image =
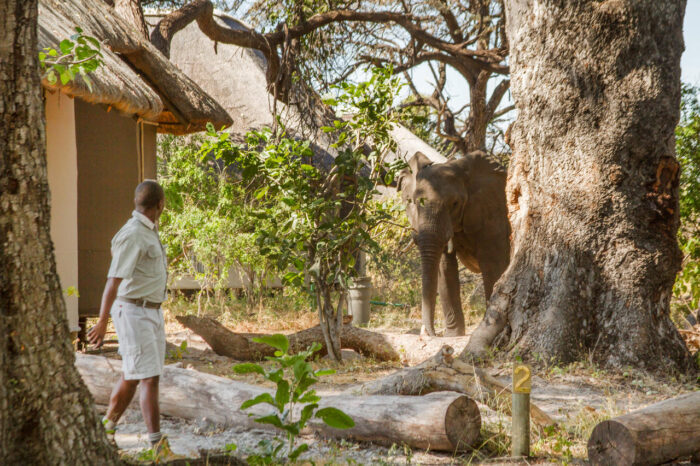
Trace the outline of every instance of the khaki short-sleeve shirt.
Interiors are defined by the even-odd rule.
[[[134,210],[132,216],[114,237],[111,244],[112,260],[108,274],[108,278],[123,278],[118,290],[118,296],[133,299],[142,299],[156,303],[164,302],[166,295],[167,269],[167,258],[155,225],[149,218]]]

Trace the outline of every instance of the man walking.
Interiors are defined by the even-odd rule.
[[[136,389],[140,383],[140,405],[150,441],[156,453],[170,455],[169,446],[160,431],[159,396],[159,377],[163,370],[166,345],[163,314],[160,306],[166,296],[167,262],[166,254],[160,241],[156,224],[164,208],[165,201],[163,189],[155,180],[145,180],[136,187],[134,201],[135,209],[127,222],[112,239],[112,260],[102,299],[98,323],[88,333],[89,342],[98,347],[102,346],[110,313],[118,336],[123,372],[122,377],[113,390],[106,415],[103,422],[108,433],[113,432],[116,424],[134,397]]]

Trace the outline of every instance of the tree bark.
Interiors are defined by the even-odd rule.
[[[409,334],[384,334],[355,327],[346,322],[341,329],[341,348],[352,349],[363,356],[373,358],[379,361],[397,361],[409,365],[421,363],[438,352],[443,345],[452,345],[461,350],[466,344],[465,337],[438,338]],[[188,315],[175,317],[180,323],[202,337],[211,347],[216,354],[242,361],[257,361],[273,355],[274,349],[269,346],[252,341],[253,338],[263,335],[234,333],[213,319]],[[314,342],[321,343],[322,347],[318,354],[324,355],[328,353],[324,337],[319,325],[287,336],[290,342],[290,353],[295,353],[306,349]]]
[[[355,427],[344,430],[331,428],[315,418],[310,422],[308,430],[325,436],[373,442],[383,444],[404,443],[415,448],[453,451],[473,445],[478,437],[481,424],[480,415],[476,403],[468,397],[452,392],[442,392],[420,397],[392,396],[367,396],[355,397],[344,394],[323,397],[319,407],[333,406],[340,409],[354,419]],[[248,414],[263,415],[268,414],[272,408],[260,405],[244,411],[238,409],[243,402],[269,390],[229,379],[195,371],[166,366],[161,377],[160,409],[163,414],[180,418],[200,420],[204,418],[213,423],[228,426],[264,429],[273,428],[268,425],[256,423]],[[97,403],[107,404],[114,383],[120,378],[121,362],[102,357],[77,354],[77,366]],[[134,408],[138,404],[135,397]],[[300,409],[295,409],[297,417]]]
[[[141,5],[141,0],[114,0],[114,7],[116,12],[139,33],[142,39],[149,39],[148,29],[145,22]]]
[[[621,466],[632,465],[656,465],[700,453],[700,391],[660,402],[643,409],[600,423],[594,428],[588,443],[588,456],[592,464]]]
[[[0,464],[118,464],[117,454],[108,443],[90,396],[75,367],[65,307],[57,275],[49,227],[49,193],[46,168],[45,123],[38,62],[37,25],[37,0],[9,0],[0,2],[0,130]]]
[[[511,46],[512,93],[520,113],[512,131],[514,149],[507,186],[507,199],[513,234],[510,266],[497,284],[484,320],[471,338],[466,353],[483,354],[486,346],[495,342],[499,347],[565,362],[586,358],[609,367],[633,366],[647,370],[686,371],[692,367],[690,355],[669,317],[669,300],[681,257],[676,241],[678,222],[678,165],[674,151],[674,129],[679,117],[680,81],[680,57],[683,49],[682,28],[685,1],[623,0],[603,2],[513,0],[506,2],[508,35]]]

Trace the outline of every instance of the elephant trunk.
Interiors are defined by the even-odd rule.
[[[429,336],[435,336],[434,322],[440,260],[447,241],[440,237],[443,235],[419,233],[416,240],[420,253],[421,258],[422,276],[422,321],[423,329]]]

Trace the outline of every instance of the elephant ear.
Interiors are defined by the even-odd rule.
[[[405,189],[407,185],[408,179],[408,178],[411,174],[410,170],[406,168],[405,168],[401,170],[397,176],[396,183],[396,187],[397,191],[401,191]]]
[[[411,172],[416,176],[419,172],[421,170],[427,166],[432,165],[433,162],[426,155],[419,151],[414,154],[414,155],[408,162],[409,168],[410,166]]]
[[[506,175],[504,169],[491,160],[484,152],[476,151],[468,154],[463,160],[466,182],[469,195],[469,201],[466,206],[463,215],[463,230],[468,233],[473,234],[490,224],[496,219],[507,217],[505,210],[505,181]]]

